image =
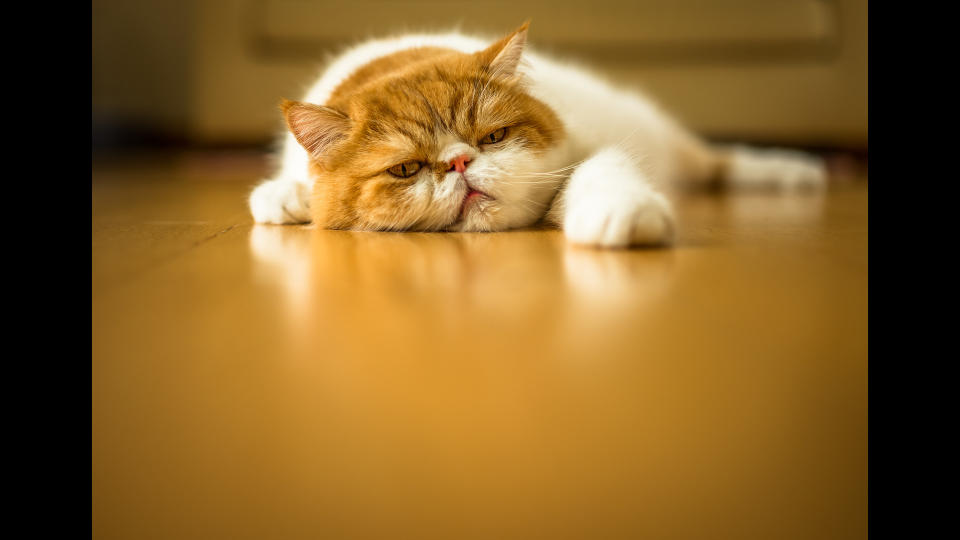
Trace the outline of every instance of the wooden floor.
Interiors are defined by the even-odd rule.
[[[867,185],[865,179],[837,184],[826,196],[700,195],[678,199],[679,243],[674,249],[603,251],[567,246],[558,231],[458,234],[365,233],[316,230],[305,226],[253,226],[244,197],[266,169],[260,156],[186,154],[94,166],[92,251],[93,379],[92,429],[93,537],[99,539],[498,539],[571,538],[826,539],[867,538]]]

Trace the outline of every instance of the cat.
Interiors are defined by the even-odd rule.
[[[279,174],[255,187],[248,201],[255,222],[279,224],[312,222],[321,228],[386,231],[500,231],[540,224],[559,227],[571,243],[607,247],[671,245],[676,235],[675,213],[664,191],[674,184],[719,185],[734,187],[822,188],[828,179],[821,159],[797,151],[711,145],[678,124],[642,93],[620,90],[587,71],[526,50],[529,21],[495,43],[462,34],[412,35],[370,41],[352,48],[333,61],[301,101],[282,100],[281,107],[287,126]]]

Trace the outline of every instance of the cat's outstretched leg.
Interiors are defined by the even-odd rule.
[[[310,187],[299,181],[281,176],[275,179],[266,180],[254,189],[249,198],[249,206],[254,219],[257,223],[280,224],[306,223],[311,221],[309,206]]]
[[[547,216],[548,221],[560,226],[572,243],[608,247],[624,247],[632,245],[662,245],[672,243],[674,232],[674,215],[669,201],[655,189],[630,155],[619,148],[611,147],[598,152],[578,166],[554,202]]]
[[[679,133],[673,140],[675,172],[675,180],[681,184],[711,185],[733,190],[762,190],[788,192],[818,192],[826,187],[828,178],[826,166],[821,158],[801,151],[778,148],[761,148],[744,145],[709,145],[689,133]]]
[[[825,165],[822,159],[816,156],[799,151],[779,148],[762,149],[746,146],[730,146],[717,149],[721,162],[720,174],[723,182],[728,186],[735,189],[755,189],[760,188],[784,191],[820,191],[827,185],[827,174]]]

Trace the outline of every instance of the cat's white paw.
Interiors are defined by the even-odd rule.
[[[254,189],[249,198],[249,206],[254,219],[257,223],[280,224],[305,223],[311,221],[309,209],[309,190],[306,186],[299,182],[281,178],[264,182]]]
[[[603,192],[597,193],[568,204],[563,226],[566,237],[573,243],[609,247],[624,247],[632,245],[664,245],[672,242],[674,234],[674,217],[669,201],[662,195],[651,190],[634,190],[625,193]]]
[[[732,152],[728,166],[727,179],[731,187],[743,189],[768,188],[790,191],[800,191],[804,190],[817,191],[827,187],[827,172],[823,160],[815,156],[794,150],[739,148]]]

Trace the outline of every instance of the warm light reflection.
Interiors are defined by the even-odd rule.
[[[759,195],[678,199],[681,228],[678,245],[669,249],[601,250],[569,246],[559,231],[523,231],[489,234],[364,233],[299,227],[238,225],[160,264],[102,293],[94,304],[94,518],[119,537],[136,537],[146,524],[166,538],[296,538],[444,538],[718,538],[819,538],[823,530],[862,530],[866,513],[866,190],[831,193],[821,212],[806,211],[815,199]],[[220,204],[191,185],[152,204],[186,198]],[[154,238],[182,241],[183,231],[149,225]],[[794,204],[797,211],[771,215],[769,207]],[[191,231],[201,239],[224,229],[219,227]],[[142,235],[128,235],[130,246],[142,246]],[[115,249],[115,261],[132,252]]]
[[[740,538],[758,538],[787,520],[799,539],[815,528],[800,509],[828,499],[837,515],[859,515],[860,501],[825,486],[841,485],[859,494],[862,425],[855,422],[866,399],[859,386],[841,392],[814,382],[823,370],[860,375],[864,351],[837,349],[845,330],[836,322],[861,306],[859,291],[848,278],[824,273],[815,257],[798,266],[796,251],[823,222],[822,198],[760,194],[683,199],[678,209],[687,220],[678,245],[669,249],[601,250],[570,246],[559,231],[521,231],[493,234],[349,232],[300,227],[255,226],[248,240],[259,287],[284,300],[286,341],[269,365],[282,364],[284,396],[276,405],[285,420],[271,427],[273,472],[299,491],[324,500],[322,510],[332,529],[376,537],[395,527],[416,527],[429,522],[453,537],[466,516],[490,515],[490,523],[534,537],[533,525],[555,537],[589,537],[604,522],[614,537],[658,537],[658,530],[683,530],[691,537],[710,537],[711,530],[737,530]],[[578,508],[591,514],[590,523],[577,521]],[[376,509],[378,522],[369,522],[367,509]],[[820,458],[811,449],[831,449]]]
[[[726,208],[733,225],[747,228],[761,226],[765,223],[774,223],[782,225],[799,226],[808,226],[815,225],[822,220],[828,196],[826,192],[814,192],[797,194],[748,194],[725,198]]]
[[[469,355],[482,348],[488,336],[496,336],[496,341],[529,347],[531,334],[562,342],[587,343],[628,320],[636,327],[666,295],[670,282],[674,250],[598,250],[567,245],[559,231],[519,231],[500,234],[466,233],[386,233],[318,230],[310,227],[282,227],[257,224],[249,234],[257,280],[278,290],[284,299],[290,326],[300,334],[296,339],[304,347],[318,344],[319,337],[310,329],[331,318],[349,334],[330,337],[323,349],[355,332],[359,340],[366,331],[400,337],[405,331],[417,336],[425,327],[431,330],[426,340],[438,355],[447,355],[451,349]],[[336,314],[328,311],[328,306],[337,306]]]

